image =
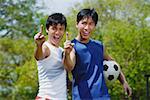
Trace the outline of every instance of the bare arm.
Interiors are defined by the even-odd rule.
[[[40,30],[41,31],[34,36],[34,40],[36,44],[36,48],[34,54],[34,56],[36,60],[40,60],[44,59],[46,55],[47,47],[42,44],[45,42],[45,38],[43,34],[42,33],[43,25],[41,25]]]
[[[124,75],[122,71],[121,70],[119,77],[118,78],[121,84],[127,83],[127,82]]]
[[[129,85],[128,82],[127,82],[125,77],[122,71],[121,71],[118,78],[120,82],[123,86],[125,91],[128,95],[129,96],[133,95],[132,94],[132,90]]]
[[[40,60],[41,60],[45,58],[50,55],[50,52],[47,46],[46,45],[38,46],[38,44],[35,50],[34,55],[34,56],[37,61]]]
[[[114,60],[108,53],[105,47],[104,49],[104,60]]]
[[[65,53],[63,58],[63,62],[65,66],[65,69],[68,71],[72,71],[75,65],[75,58],[76,60],[74,49],[73,48],[71,52],[70,53],[70,54]]]
[[[132,91],[129,85],[128,86],[128,82],[127,82],[125,77],[122,71],[121,70],[118,78],[118,79],[123,86],[125,91],[128,95],[129,96],[131,96],[132,92]],[[104,60],[114,60],[107,52],[105,48],[104,51]]]
[[[37,45],[36,50],[35,48],[34,56],[36,60],[40,60],[44,58],[43,57],[42,45],[40,46],[41,45]]]
[[[71,40],[70,42],[68,38],[70,37],[68,35],[70,34],[66,33],[66,42],[64,44],[64,49],[63,62],[65,66],[65,69],[68,71],[72,71],[75,65],[76,60],[75,62],[76,56],[75,55],[75,51],[73,47],[73,43],[72,45]]]

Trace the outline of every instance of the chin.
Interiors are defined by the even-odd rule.
[[[59,47],[59,44],[54,43],[56,44],[53,43],[54,46]]]
[[[59,46],[59,41],[52,41],[52,44],[55,46]]]

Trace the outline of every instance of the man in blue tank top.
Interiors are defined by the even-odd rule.
[[[64,44],[64,53],[65,55],[63,60],[66,68],[67,70],[72,72],[73,78],[72,99],[75,100],[110,100],[110,96],[109,96],[107,87],[104,79],[103,70],[103,61],[104,59],[108,60],[112,60],[112,58],[106,53],[102,43],[99,41],[98,41],[91,39],[90,38],[91,33],[92,33],[96,26],[98,20],[98,16],[97,12],[93,9],[83,9],[78,13],[77,18],[77,22],[76,26],[78,30],[78,34],[77,36],[72,42],[67,39],[67,40]],[[130,96],[132,92],[122,72],[121,73],[119,76],[119,79],[121,83],[122,83],[125,90],[128,94]],[[72,44],[73,42],[74,44],[74,45]]]

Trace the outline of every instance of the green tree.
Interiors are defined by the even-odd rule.
[[[0,11],[0,40],[0,70],[0,99],[6,100],[10,99],[12,100],[16,100],[25,99],[23,100],[30,99],[34,99],[36,95],[37,91],[38,82],[37,81],[37,70],[36,63],[33,56],[34,52],[34,45],[33,38],[34,34],[38,31],[37,29],[41,22],[40,23],[40,18],[43,17],[43,14],[36,12],[40,9],[35,6],[35,0],[27,0],[29,1],[23,0],[1,0],[0,3],[1,8]]]
[[[36,65],[35,61],[33,57],[34,46],[33,39],[31,40],[23,40],[21,39],[17,40],[13,40],[9,38],[4,38],[0,40],[0,50],[1,48],[0,55],[1,55],[0,64],[1,69],[0,72],[0,88],[1,86],[0,97],[2,98],[9,99],[11,98],[15,100],[18,98],[18,100],[21,99],[29,98],[28,99],[32,97],[33,99],[36,94],[37,88],[37,74]]]
[[[12,38],[16,38],[21,37],[21,38],[26,37],[33,37],[34,34],[33,34],[36,29],[36,23],[38,22],[39,14],[37,12],[38,10],[35,5],[35,0],[1,0],[0,3],[1,8],[0,11],[0,29],[0,37],[3,37],[8,36]],[[39,15],[42,16],[42,14]]]

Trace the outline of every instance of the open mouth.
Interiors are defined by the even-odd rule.
[[[53,37],[53,41],[56,43],[60,43],[59,42],[61,38],[62,37],[58,35],[54,35]]]
[[[56,46],[58,46],[59,42],[60,42],[61,36],[55,35],[56,36],[52,36],[51,41],[52,44]]]
[[[55,38],[53,39],[59,40],[60,38],[61,37],[57,35],[52,37]]]

